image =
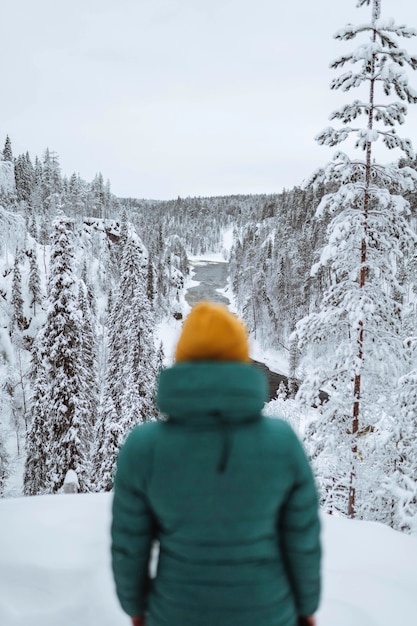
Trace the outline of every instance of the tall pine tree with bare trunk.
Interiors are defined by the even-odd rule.
[[[327,221],[327,243],[311,273],[326,270],[328,285],[320,309],[299,322],[296,329],[300,348],[311,361],[311,374],[300,388],[299,397],[310,401],[325,386],[330,396],[316,429],[318,445],[311,451],[321,477],[324,501],[353,518],[359,511],[362,518],[371,514],[364,503],[370,483],[377,485],[385,469],[370,459],[375,435],[382,427],[381,415],[394,415],[398,396],[398,380],[404,373],[405,362],[401,331],[403,285],[399,277],[401,272],[406,273],[406,264],[417,239],[408,222],[408,204],[401,195],[404,191],[415,189],[416,171],[395,164],[383,165],[375,161],[375,142],[380,141],[389,149],[397,149],[411,159],[414,155],[410,140],[401,138],[394,127],[404,122],[408,103],[417,103],[417,93],[409,86],[404,67],[417,68],[417,59],[398,46],[398,38],[410,38],[416,34],[415,30],[381,18],[381,0],[359,0],[356,7],[370,6],[372,21],[355,26],[350,23],[336,33],[335,38],[343,42],[365,37],[355,50],[339,57],[331,65],[335,70],[352,63],[359,71],[347,71],[332,81],[331,88],[346,91],[357,88],[363,96],[331,113],[330,119],[341,121],[342,128],[326,127],[317,137],[318,144],[334,146],[353,138],[355,147],[364,150],[364,158],[354,159],[339,150],[331,163],[316,172],[311,179],[312,184],[329,183],[338,190],[324,196],[317,210],[316,218]],[[365,118],[364,126],[354,123],[360,116]],[[363,495],[362,501],[358,503],[358,491]],[[398,97],[392,102],[392,93]]]

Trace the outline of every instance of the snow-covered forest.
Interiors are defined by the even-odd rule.
[[[316,136],[320,144],[335,146],[346,141],[346,152],[338,150],[330,163],[317,170],[305,185],[271,195],[181,198],[165,201],[115,197],[99,172],[91,182],[61,172],[58,154],[47,148],[42,155],[14,154],[11,138],[5,136],[0,165],[0,495],[7,497],[61,493],[68,470],[75,472],[81,493],[110,491],[118,448],[133,425],[159,418],[152,401],[158,371],[171,360],[160,329],[167,324],[179,327],[186,310],[185,297],[190,258],[222,253],[228,264],[230,297],[236,311],[244,318],[258,350],[275,354],[289,380],[266,410],[288,419],[300,434],[314,467],[324,512],[380,522],[407,533],[417,533],[417,313],[416,309],[417,241],[417,162],[410,141],[399,134],[409,104],[417,103],[417,93],[409,84],[405,68],[417,69],[417,59],[401,47],[416,32],[381,16],[381,1],[359,0],[358,6],[369,4],[370,22],[343,27],[335,37],[352,46],[331,64],[336,72],[346,65],[353,67],[335,78],[330,88],[347,92],[346,104],[329,116],[340,126],[327,128]],[[234,233],[231,246],[224,249],[224,233]]]

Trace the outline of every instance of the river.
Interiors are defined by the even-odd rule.
[[[224,293],[220,293],[227,287],[228,281],[228,262],[222,261],[200,260],[202,261],[190,261],[190,266],[193,273],[191,278],[199,284],[187,288],[185,298],[189,305],[192,306],[201,300],[208,300],[221,303],[230,306],[230,301]],[[264,371],[268,379],[269,389],[269,400],[276,398],[277,390],[282,381],[287,389],[288,387],[288,378],[282,374],[271,371],[264,363],[253,360],[253,363]]]
[[[195,262],[191,261],[190,265],[193,272],[192,279],[200,284],[190,287],[187,291],[185,298],[189,305],[192,306],[201,300],[208,300],[225,304],[230,305],[229,299],[218,291],[227,288],[228,268],[228,263],[217,261],[201,261]]]

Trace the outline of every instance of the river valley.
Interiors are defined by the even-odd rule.
[[[191,306],[202,300],[208,300],[221,303],[230,306],[230,299],[223,293],[228,284],[228,263],[224,261],[202,260],[190,262],[190,268],[192,272],[192,279],[199,283],[188,288],[185,297],[187,303]],[[269,400],[276,398],[277,391],[282,381],[288,390],[288,378],[284,375],[270,370],[264,363],[257,361],[252,362],[264,371],[268,379],[269,389]]]

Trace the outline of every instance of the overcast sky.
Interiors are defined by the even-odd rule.
[[[329,81],[338,74],[328,68],[330,61],[347,48],[333,40],[333,33],[348,22],[359,23],[369,20],[370,8],[356,9],[356,0],[70,0],[12,0],[2,3],[0,11],[0,72],[2,91],[0,102],[0,147],[9,133],[15,155],[28,150],[31,156],[42,155],[46,147],[58,153],[63,174],[77,172],[88,181],[100,170],[116,195],[164,199],[182,196],[277,192],[301,183],[313,170],[328,161],[335,150],[317,146],[313,137],[328,124],[328,114],[341,103],[355,99],[354,91],[342,96],[329,90]],[[382,15],[417,28],[417,3],[410,0],[382,0]],[[417,145],[417,104],[411,107],[404,133]],[[417,53],[417,37],[402,43],[410,53]],[[410,82],[417,90],[417,72],[410,71]]]

